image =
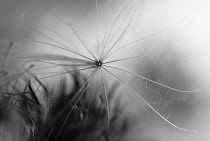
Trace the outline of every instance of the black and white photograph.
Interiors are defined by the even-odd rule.
[[[210,0],[0,0],[0,141],[210,141]]]

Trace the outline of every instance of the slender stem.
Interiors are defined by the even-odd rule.
[[[91,62],[89,63],[85,63],[71,64],[67,64],[55,63],[41,60],[35,59],[37,60],[31,60],[34,61],[41,62],[45,63],[50,64],[61,66],[88,66],[93,65],[95,64]]]
[[[71,29],[79,40],[83,45],[85,48],[94,59],[97,60],[97,59],[94,55],[88,48],[84,41],[83,40],[79,35],[77,32],[74,28],[72,24],[71,23],[67,23],[63,20],[58,17],[53,15],[53,17],[54,17],[59,21],[64,23],[65,25],[70,26]]]
[[[104,60],[108,58],[113,55],[120,50],[124,49],[125,48],[130,47],[128,46],[138,42],[149,38],[163,33],[165,32],[173,29],[181,23],[185,18],[186,17],[182,18],[179,20],[179,21],[163,30],[160,31],[150,35],[146,36],[130,42],[120,47],[105,57]]]
[[[90,84],[89,82],[88,84],[89,80],[91,83],[91,81],[93,78],[97,70],[97,68],[93,71],[92,72],[87,79],[87,80],[80,89],[77,93],[78,95],[81,91],[81,93],[79,97],[72,108],[71,109],[68,114],[64,121],[60,130],[59,131],[57,136],[55,140],[56,141],[59,139],[60,134],[62,131],[69,117],[73,110],[76,106],[79,101],[83,95],[85,91],[86,91]],[[70,102],[68,105],[71,104]],[[84,87],[84,91],[83,89]],[[87,84],[87,87],[86,85]]]
[[[107,116],[107,127],[109,133],[110,120],[110,116],[109,105],[109,101],[107,91],[105,80],[103,74],[102,69],[100,69],[101,76],[101,80],[103,85],[105,98],[106,102]]]
[[[105,64],[109,64],[114,62],[118,62],[122,61],[127,60],[138,58],[142,57],[141,58],[144,56],[133,56],[135,57],[130,57],[126,58],[118,59],[112,61],[104,62],[103,65]]]
[[[27,28],[35,32],[40,34],[41,35],[42,35],[47,38],[67,48],[69,48],[67,46],[56,40],[44,34],[43,33],[32,28],[33,26],[32,27],[27,25],[26,26]],[[78,35],[74,29],[72,25],[70,25],[72,30],[77,37],[80,41],[88,51],[94,58],[95,60],[96,58],[95,57],[86,46],[87,45],[84,45],[84,43]],[[75,51],[72,50],[70,51],[76,54],[79,55],[79,53]],[[22,16],[22,21],[24,17],[27,13],[23,13]],[[54,17],[60,21],[62,21],[60,19],[55,16],[52,17]],[[67,25],[68,24],[63,21],[62,22],[63,22]],[[58,35],[59,37],[59,34],[55,34]],[[54,31],[52,30],[51,30],[52,32]],[[35,25],[34,27],[36,27]]]
[[[69,49],[59,46],[53,44],[40,41],[35,40],[31,40],[31,41],[36,43],[48,45],[53,47],[61,49],[75,54],[87,59],[91,61],[96,61],[92,59],[91,58],[87,57],[86,56],[79,53],[73,50]],[[12,57],[15,58],[25,58],[23,57]],[[26,40],[25,38],[24,40]]]
[[[121,10],[117,16],[117,17],[112,25],[112,26],[109,32],[104,45],[104,49],[106,47],[108,40],[113,30],[113,29],[115,26],[117,22],[120,17],[120,16],[125,9],[127,5],[127,3]],[[102,58],[104,58],[103,56]]]
[[[135,8],[135,9],[133,14],[128,24],[124,30],[123,31],[118,38],[111,47],[106,53],[104,56],[105,59],[106,57],[109,53],[114,47],[118,42],[124,34],[129,26],[135,14],[136,10],[138,6]],[[110,42],[110,45],[113,40],[115,36],[116,36],[120,29],[123,24],[130,14],[135,6],[139,3],[137,1],[132,7],[128,13],[127,14],[120,26],[117,31],[116,34],[115,34]]]
[[[41,79],[39,80],[49,78],[61,75],[73,72],[77,71],[88,70],[96,67],[89,67],[87,68],[79,69],[65,72],[60,73],[53,75],[42,77],[38,78]],[[34,83],[34,82],[33,81],[33,83]]]
[[[182,38],[185,32],[182,34],[182,36],[181,36],[177,39],[168,45],[167,48],[162,48],[156,51],[151,52],[147,54],[144,54],[140,56],[129,57],[127,58],[118,59],[111,61],[105,62],[102,64],[108,64],[109,63],[121,61],[126,60],[138,58],[139,58],[143,57],[141,58],[146,57],[149,55],[160,52],[174,45]],[[115,52],[121,50],[119,49],[116,50],[112,53],[105,58],[107,59]]]
[[[98,0],[95,0],[96,8],[97,22],[97,42],[98,54],[99,58],[100,56],[100,52],[99,39],[99,17],[98,4]],[[98,60],[99,60],[99,59],[98,58]]]
[[[107,31],[109,23],[110,17],[110,1],[108,0],[108,5],[109,11],[108,9],[109,12],[107,22],[105,29],[105,31],[102,44],[102,52],[100,56],[100,60],[101,60],[104,54],[105,48],[104,44],[105,42]]]
[[[135,95],[136,96],[141,100],[153,111],[162,119],[167,123],[171,125],[173,127],[182,131],[190,132],[194,132],[197,133],[197,131],[195,130],[189,130],[178,126],[174,124],[167,119],[163,116],[156,110],[142,97],[130,86],[123,81],[112,73],[105,68],[103,67],[109,74],[115,78],[120,82],[127,88],[132,91]]]
[[[173,88],[163,84],[157,82],[149,79],[143,76],[139,75],[133,73],[122,69],[107,65],[104,65],[104,66],[114,69],[124,72],[130,74],[139,78],[147,81],[158,85],[168,89],[171,90],[182,93],[194,93],[199,91],[203,89],[204,88],[201,89],[197,89],[189,91],[191,90],[181,90]]]
[[[81,42],[85,48],[94,59],[97,60],[97,59],[94,55],[88,48],[85,44],[85,43],[81,38],[71,24],[71,28],[72,30],[79,40]]]
[[[61,35],[55,31],[49,28],[50,27],[40,26],[29,26],[32,27],[36,27],[46,29],[50,31],[65,41],[71,44],[72,44],[72,43]],[[54,39],[53,38],[53,40],[54,40]]]

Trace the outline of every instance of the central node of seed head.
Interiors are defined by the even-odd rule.
[[[101,60],[97,60],[96,62],[96,66],[99,67],[100,67],[104,64],[103,63]]]

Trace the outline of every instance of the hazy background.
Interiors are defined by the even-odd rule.
[[[154,55],[153,59],[160,60],[158,65],[160,70],[162,69],[177,74],[170,76],[174,79],[177,79],[177,85],[188,83],[186,87],[191,88],[197,88],[206,87],[206,89],[200,92],[190,95],[188,95],[185,102],[175,102],[175,104],[171,110],[173,114],[171,120],[182,125],[186,128],[195,129],[199,132],[199,135],[181,131],[177,131],[184,140],[198,140],[206,141],[210,140],[210,98],[209,94],[210,50],[210,9],[210,1],[206,0],[199,1],[193,0],[144,0],[138,10],[133,22],[131,31],[130,31],[127,39],[131,41],[138,38],[147,36],[166,29],[172,26],[171,30],[150,38],[141,42],[146,50],[152,50],[157,47],[167,46],[168,42],[172,42],[180,38],[179,42],[173,47],[174,53],[170,54],[177,57],[171,59],[173,62],[167,61],[166,53],[164,53],[163,57],[159,54]],[[21,45],[20,38],[28,38],[31,33],[26,27],[21,19],[22,14],[26,12],[39,12],[41,13],[48,12],[56,15],[67,21],[71,21],[76,24],[81,25],[80,31],[84,31],[84,35],[87,35],[94,25],[95,19],[95,14],[92,10],[95,8],[93,0],[35,0],[0,0],[0,39],[15,40],[15,50],[21,51],[28,47]],[[153,119],[146,116],[141,118],[136,118],[136,120],[142,121],[139,126],[132,130],[129,136],[133,136],[136,140],[149,141],[174,141],[179,140],[176,134],[175,130],[171,129],[169,125],[164,124],[157,118]],[[141,67],[135,67],[136,71],[141,71],[146,74],[150,65],[153,67],[156,63],[146,60],[146,63]],[[126,1],[124,0],[114,0],[112,3],[112,8],[115,8],[114,15],[115,15]],[[49,23],[48,19],[43,18],[39,21],[35,21],[37,16],[26,17],[28,18],[31,24],[33,20],[38,23]],[[56,23],[51,23],[53,28],[54,26],[65,35],[65,28],[61,27],[56,27]],[[98,5],[105,5],[106,1],[100,0]],[[186,82],[181,82],[180,78],[185,78]],[[141,55],[142,48],[138,50],[140,55]],[[137,110],[132,113],[138,115]],[[94,34],[88,37],[92,38]],[[144,132],[141,131],[143,127]]]

